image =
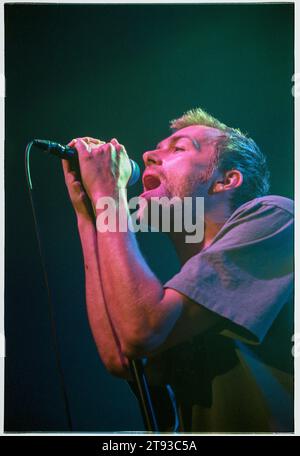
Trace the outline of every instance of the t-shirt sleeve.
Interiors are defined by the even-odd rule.
[[[223,317],[226,330],[226,321],[229,332],[233,329],[235,333],[250,342],[260,343],[263,339],[281,309],[291,296],[293,287],[293,216],[292,212],[275,204],[257,199],[243,206],[233,214],[223,227],[210,246],[188,260],[178,274],[165,283],[163,287],[175,289],[199,304]]]

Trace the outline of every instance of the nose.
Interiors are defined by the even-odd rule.
[[[156,165],[161,165],[162,163],[162,161],[157,151],[146,151],[143,155],[143,159],[145,166]]]

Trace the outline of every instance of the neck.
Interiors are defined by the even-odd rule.
[[[175,232],[170,233],[170,237],[173,243],[180,261],[181,266],[193,256],[200,252],[205,248],[209,246],[226,221],[230,214],[226,210],[221,215],[219,211],[216,215],[216,211],[212,211],[205,214],[204,225],[204,236],[202,241],[198,243],[186,243],[185,240],[186,236],[188,233],[184,231],[179,233]]]

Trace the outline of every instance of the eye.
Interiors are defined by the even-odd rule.
[[[175,146],[174,149],[175,152],[178,152],[186,150],[182,147]]]

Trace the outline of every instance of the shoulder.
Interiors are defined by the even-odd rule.
[[[212,246],[221,245],[234,245],[246,242],[258,242],[267,241],[269,244],[271,240],[283,242],[292,242],[294,211],[294,203],[291,199],[276,195],[267,195],[267,196],[256,198],[243,204],[235,210],[227,220],[212,242]]]
[[[234,217],[243,213],[246,213],[250,211],[254,211],[264,207],[273,207],[286,212],[293,216],[294,212],[294,202],[292,199],[277,195],[267,195],[262,197],[256,198],[245,203],[237,208],[233,213],[230,219]]]

